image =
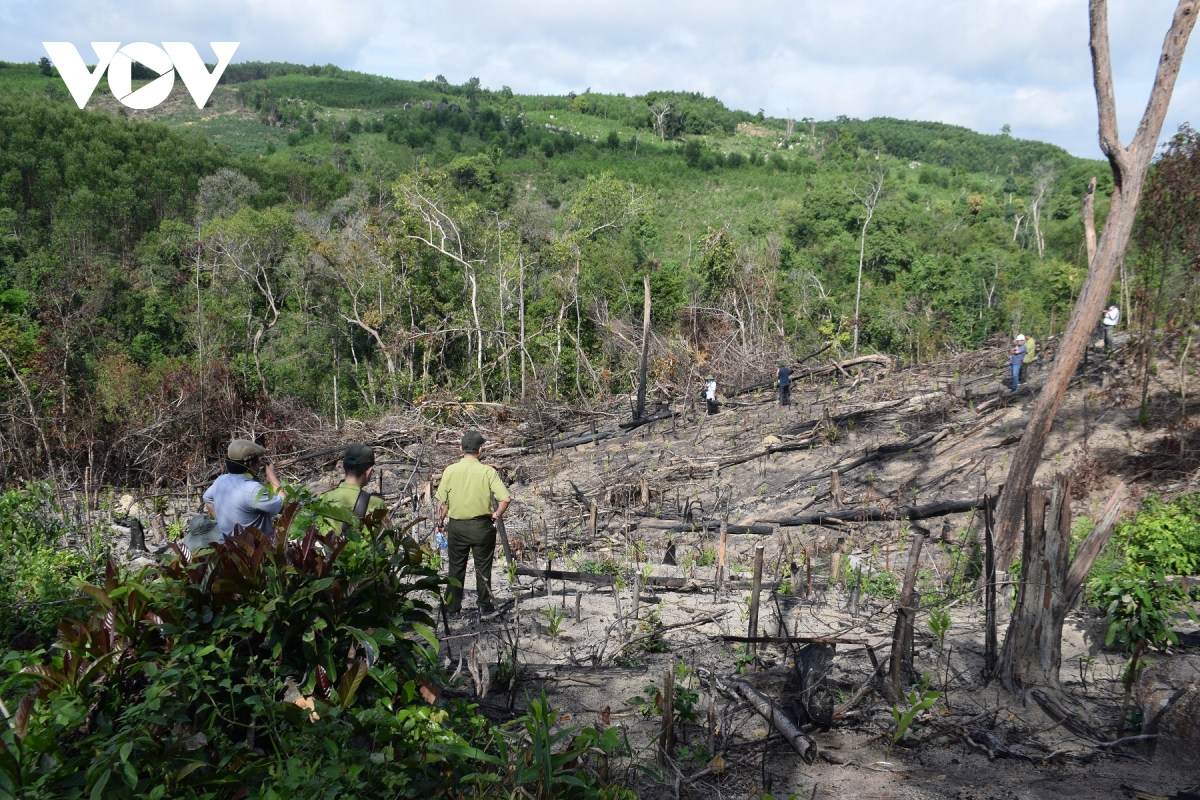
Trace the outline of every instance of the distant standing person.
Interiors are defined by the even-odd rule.
[[[1104,313],[1102,320],[1104,347],[1106,351],[1111,352],[1113,348],[1113,332],[1120,320],[1120,312],[1117,304],[1112,304]]]
[[[1024,335],[1018,335],[1010,352],[1011,380],[1011,390],[1015,392],[1018,388],[1020,371],[1027,351]]]
[[[227,448],[226,474],[219,476],[204,494],[203,499],[208,513],[216,519],[222,538],[231,535],[237,526],[254,527],[265,533],[272,531],[272,518],[282,510],[283,498],[273,465],[265,457],[265,448],[249,440],[235,438]],[[265,477],[269,487],[260,482],[260,477]]]
[[[321,499],[331,505],[351,511],[361,522],[368,514],[386,506],[385,502],[379,497],[370,493],[366,488],[372,476],[375,462],[373,448],[364,444],[357,444],[349,447],[345,453],[343,461],[345,480],[336,488],[322,495]]]
[[[1033,364],[1037,359],[1036,351],[1037,345],[1034,337],[1031,335],[1026,337],[1025,344],[1027,352],[1024,360],[1022,364],[1021,374],[1020,378],[1022,383],[1026,382],[1033,368]]]
[[[494,609],[491,579],[497,532],[495,523],[502,518],[510,503],[510,494],[494,468],[483,464],[479,461],[485,438],[477,431],[467,431],[462,438],[460,449],[463,459],[445,468],[437,490],[437,530],[446,533],[449,565],[449,577],[459,584],[449,588],[448,612],[457,613],[461,610],[468,555],[473,556],[476,574],[477,605],[482,613],[491,613]],[[492,496],[498,501],[497,510],[491,511]]]
[[[779,403],[781,407],[787,407],[790,403],[791,369],[786,365],[786,361],[778,361],[779,368],[777,377],[780,399]]]
[[[707,376],[705,386],[705,395],[707,414],[712,415],[718,413],[719,407],[717,399],[717,384],[714,377]]]

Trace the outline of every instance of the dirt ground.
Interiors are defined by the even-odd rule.
[[[978,351],[941,364],[899,371],[875,362],[805,381],[802,371],[789,408],[779,408],[769,390],[727,397],[719,414],[707,416],[691,402],[669,399],[676,416],[580,446],[549,450],[534,440],[608,431],[630,415],[623,408],[587,413],[550,427],[534,419],[477,422],[491,442],[484,459],[499,467],[515,497],[506,525],[516,568],[621,573],[617,586],[514,574],[499,547],[493,581],[500,612],[483,618],[474,608],[474,575],[467,573],[466,612],[450,619],[441,654],[452,676],[445,694],[471,699],[496,720],[510,718],[543,691],[569,725],[622,727],[639,762],[653,766],[662,718],[628,702],[662,686],[667,669],[695,697],[694,714],[677,734],[676,756],[656,772],[629,770],[640,797],[742,798],[762,795],[834,798],[1027,798],[1164,796],[1200,783],[1200,752],[1191,764],[1156,764],[1149,741],[1112,748],[1122,701],[1125,654],[1105,647],[1103,617],[1090,608],[1072,612],[1064,629],[1060,698],[1094,736],[1085,738],[983,679],[984,619],[977,580],[982,516],[972,511],[921,521],[779,526],[779,518],[840,507],[889,507],[979,498],[996,492],[1048,366],[1037,367],[1018,393],[1006,390],[1002,352]],[[1084,531],[1122,480],[1127,511],[1149,490],[1171,494],[1200,488],[1200,471],[1165,468],[1152,459],[1171,435],[1172,369],[1166,362],[1151,387],[1158,423],[1140,427],[1128,349],[1107,360],[1096,354],[1071,387],[1045,449],[1037,481],[1047,484],[1057,471],[1075,470],[1073,517]],[[739,677],[759,688],[787,716],[796,708],[797,644],[761,644],[756,662],[745,655],[745,645],[721,638],[747,635],[751,574],[758,545],[763,547],[763,579],[758,634],[776,637],[828,637],[853,643],[838,644],[824,683],[839,713],[829,729],[808,725],[820,756],[808,764],[748,704],[711,687]],[[927,689],[945,694],[888,753],[894,713],[877,688],[845,707],[873,673],[868,647],[886,661],[895,623],[895,594],[917,534],[923,534],[912,667]],[[458,428],[448,426],[397,452],[418,466],[383,466],[383,494],[401,515],[431,516],[425,487],[454,456]],[[768,534],[729,534],[727,584],[722,590],[716,576],[717,529],[670,532],[670,526],[703,519],[767,526]],[[634,619],[635,575],[682,578],[683,587],[644,586]],[[928,623],[935,608],[946,608],[951,623],[941,642]],[[332,468],[298,476],[320,490],[337,479]],[[479,664],[502,665],[479,698]],[[846,470],[881,445],[912,443]],[[722,464],[792,442],[798,449]],[[840,468],[840,498],[833,497],[828,471]],[[519,667],[515,681],[505,661],[515,645]],[[419,539],[431,536],[428,521],[413,529]],[[1179,631],[1196,629],[1182,617]],[[670,548],[676,565],[662,563]],[[1174,648],[1151,659],[1172,658]]]

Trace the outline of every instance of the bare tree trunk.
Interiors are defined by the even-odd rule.
[[[857,279],[854,321],[853,348],[853,354],[857,356],[860,326],[859,316],[860,312],[861,288],[865,257],[865,237],[875,209],[879,201],[886,173],[886,169],[880,168],[878,172],[873,175],[868,171],[868,179],[862,189],[852,189],[855,196],[863,205],[866,211],[866,215],[861,229],[860,242],[860,255]]]
[[[646,404],[648,355],[650,336],[651,293],[649,274],[644,276],[643,338],[639,372],[639,383],[635,415],[634,419],[640,419],[644,417]]]
[[[903,697],[903,680],[905,676],[905,665],[911,669],[911,662],[907,652],[907,646],[913,635],[913,627],[916,614],[912,604],[920,556],[925,537],[919,533],[912,536],[910,548],[910,558],[896,609],[897,616],[890,659],[890,677],[888,688],[892,695],[891,700],[896,701]]]
[[[519,329],[521,356],[521,396],[522,400],[526,399],[526,362],[527,358],[526,343],[525,310],[525,299],[524,295],[525,283],[525,276],[523,260],[523,253],[519,257],[519,274],[518,301]]]
[[[1093,176],[1089,183],[1082,205],[1081,213],[1085,231],[1085,240],[1087,255],[1087,263],[1089,267],[1093,263],[1096,250],[1096,232],[1094,214],[1094,202],[1097,179]]]
[[[477,338],[477,346],[476,351],[478,379],[481,393],[480,398],[481,402],[487,403],[486,390],[483,369],[483,343],[482,339],[483,333],[478,310],[477,299],[477,281],[473,271],[468,273],[471,286],[471,304]]]
[[[1057,410],[1104,308],[1116,272],[1128,244],[1142,188],[1155,149],[1190,33],[1195,25],[1200,0],[1180,0],[1164,44],[1149,102],[1135,137],[1128,148],[1121,145],[1118,135],[1108,32],[1106,0],[1090,0],[1092,56],[1100,122],[1100,143],[1114,171],[1114,187],[1109,213],[1088,276],[1074,308],[1054,362],[1014,456],[1001,498],[997,516],[998,566],[1006,570],[1015,554],[1025,489],[1031,484]]]

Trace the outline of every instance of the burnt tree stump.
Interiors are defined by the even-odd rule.
[[[1059,473],[1049,494],[1049,510],[1046,505],[1047,491],[1045,487],[1033,486],[1026,492],[1022,566],[1016,604],[1000,655],[997,672],[1003,685],[1017,697],[1024,699],[1026,692],[1038,688],[1056,692],[1059,688],[1062,628],[1069,608],[1066,587],[1069,562],[1071,521],[1069,475]]]

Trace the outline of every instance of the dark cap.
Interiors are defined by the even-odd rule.
[[[242,462],[249,459],[266,454],[266,449],[250,440],[242,439],[233,439],[228,447],[227,454],[228,459],[237,462]]]
[[[371,446],[364,444],[356,444],[349,447],[346,452],[344,458],[344,464],[347,466],[367,466],[374,465],[375,461],[373,449]]]
[[[477,452],[486,441],[482,435],[476,431],[471,430],[466,432],[462,438],[461,443],[462,449],[467,452]]]

